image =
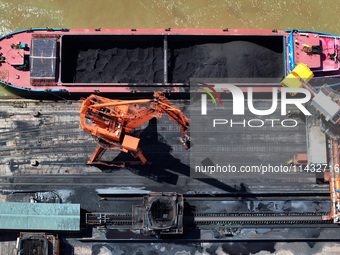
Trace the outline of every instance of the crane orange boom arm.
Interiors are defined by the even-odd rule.
[[[143,104],[148,103],[152,101],[151,99],[142,99],[140,100],[136,100],[122,101],[106,103],[99,104],[95,104],[91,105],[91,108],[95,108],[110,107],[118,106],[123,105],[139,104]]]

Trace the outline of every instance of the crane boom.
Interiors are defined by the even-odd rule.
[[[159,94],[155,97],[156,101],[151,105],[151,108],[156,109],[154,110],[161,113],[165,113],[167,115],[176,123],[181,127],[180,132],[184,133],[187,132],[189,127],[190,121],[182,112],[182,111],[172,105],[170,101],[162,94],[157,93]]]

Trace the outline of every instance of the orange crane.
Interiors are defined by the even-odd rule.
[[[93,135],[97,143],[97,147],[87,164],[97,164],[120,167],[124,167],[126,163],[133,164],[150,164],[144,156],[139,146],[140,138],[129,135],[133,130],[155,117],[161,119],[163,112],[167,115],[176,123],[180,126],[180,130],[184,135],[180,140],[185,149],[189,149],[191,145],[191,139],[187,133],[189,128],[190,120],[179,109],[172,105],[170,101],[162,93],[154,92],[154,99],[126,100],[114,100],[95,95],[91,95],[83,101],[80,111],[80,119],[83,130]],[[106,150],[122,151],[126,153],[130,152],[132,156],[139,159],[139,161],[118,162],[112,161],[102,161],[101,158]],[[149,107],[141,105],[150,103]]]

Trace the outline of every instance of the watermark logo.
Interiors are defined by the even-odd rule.
[[[198,89],[208,93],[206,94],[202,94],[201,97],[202,106],[201,109],[202,115],[206,115],[207,113],[207,95],[208,94],[211,97],[216,107],[217,105],[217,103],[215,98],[212,94],[211,92],[206,89],[202,87],[198,87],[200,88]],[[219,101],[222,107],[222,101],[216,90],[211,86],[207,84],[203,83],[204,86],[208,88],[215,94]]]
[[[222,107],[222,101],[216,90],[211,86],[207,84],[203,83],[204,86],[209,88],[216,96],[218,98],[221,105]],[[201,87],[198,89],[205,91],[212,99],[215,105],[216,107],[217,105],[217,103],[213,95],[207,90]],[[205,96],[205,102],[206,100],[206,95],[204,94],[201,95]]]
[[[312,114],[307,110],[303,104],[307,102],[311,99],[311,94],[307,89],[301,88],[281,88],[281,115],[286,115],[287,105],[295,105],[303,114],[308,115]],[[272,90],[272,104],[269,109],[261,110],[255,108],[253,101],[253,93],[252,88],[248,88],[247,93],[247,103],[249,111],[255,115],[263,116],[272,114],[276,111],[278,104],[278,88],[273,87]],[[228,90],[232,93],[233,101],[233,115],[245,115],[245,98],[243,93],[241,89],[234,85],[228,84],[223,86],[223,88]],[[207,105],[206,94],[201,94],[201,115],[207,115]],[[305,96],[300,98],[288,98],[286,94],[291,94],[294,93],[299,93]],[[199,88],[211,96],[216,106],[218,106],[215,99],[210,92],[205,89]],[[222,106],[222,102],[215,89],[205,83],[204,85],[212,89],[219,99]]]

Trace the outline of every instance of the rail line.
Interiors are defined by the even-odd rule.
[[[339,235],[340,231],[339,226],[335,224],[330,220],[323,220],[322,217],[330,212],[324,212],[322,213],[245,213],[201,214],[184,215],[183,222],[185,231],[181,236],[168,235],[161,238],[150,235],[140,235],[144,232],[131,232],[133,222],[132,218],[132,214],[119,214],[103,217],[107,222],[103,222],[98,228],[105,231],[106,235],[106,239],[87,238],[77,239],[82,242],[151,242],[165,242],[184,241],[201,242],[252,241],[287,241],[302,242],[311,241],[315,242],[330,241],[340,241]],[[94,213],[93,217],[99,216]]]
[[[313,226],[317,225],[321,227],[333,228],[338,228],[338,226],[333,224],[332,220],[323,220],[322,217],[329,215],[328,211],[323,213],[233,213],[225,214],[227,213],[219,214],[195,214],[191,216],[184,215],[184,226],[189,227],[196,227],[201,228],[221,226],[254,227],[266,227],[270,226],[281,227],[297,227],[297,225],[304,227]],[[132,214],[110,214],[96,213],[87,215],[89,222],[96,222],[99,224],[107,226],[108,229],[131,229],[133,223]]]
[[[230,214],[221,214],[195,215],[191,221],[196,225],[206,225],[245,226],[264,226],[273,225],[277,226],[282,225],[294,226],[299,225],[303,225],[304,228],[307,225],[327,225],[336,227],[331,220],[323,220],[322,217],[330,214],[328,213],[232,213]]]

